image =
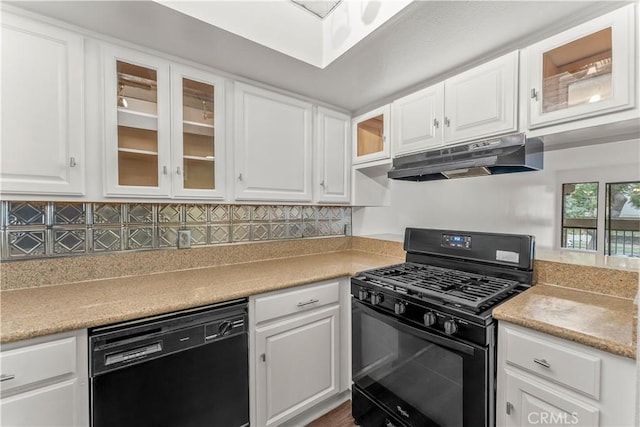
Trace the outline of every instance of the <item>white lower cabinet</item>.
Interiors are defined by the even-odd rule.
[[[348,371],[342,365],[345,359],[341,333],[346,325],[342,320],[340,300],[341,290],[339,279],[254,297],[250,299],[251,337],[252,349],[251,358],[253,376],[252,405],[252,425],[262,427],[279,425],[297,416],[343,391],[346,385],[342,378]]]
[[[497,426],[560,426],[565,425],[591,427],[598,426],[637,426],[635,419],[635,364],[632,360],[552,336],[501,321],[499,325],[498,346],[498,373],[496,415]]]
[[[2,373],[0,408],[0,425],[17,427],[36,426],[88,426],[88,377],[87,342],[86,329],[43,337],[3,345],[0,354],[0,367]]]

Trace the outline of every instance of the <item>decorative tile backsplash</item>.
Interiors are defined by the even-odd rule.
[[[338,206],[240,205],[202,204],[100,203],[44,202],[1,201],[0,206],[0,260],[29,259],[62,256],[83,255],[95,253],[173,248],[177,246],[178,230],[190,230],[192,247],[227,243],[300,238],[337,235],[351,235],[351,208]]]

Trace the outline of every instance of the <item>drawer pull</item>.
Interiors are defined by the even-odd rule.
[[[540,359],[534,358],[533,361],[538,364],[546,368],[550,368],[550,364],[544,359]]]
[[[16,378],[14,374],[1,374],[0,377],[0,382],[8,381]]]
[[[305,302],[300,302],[296,305],[299,307],[302,307],[313,304],[319,302],[319,299],[311,299]]]

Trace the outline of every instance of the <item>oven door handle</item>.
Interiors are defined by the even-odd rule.
[[[378,311],[365,305],[356,299],[352,300],[359,305],[364,312],[377,319],[395,328],[433,343],[458,352],[464,353],[468,355],[473,356],[475,352],[475,348],[469,345],[453,340],[442,337],[406,324],[397,320],[390,315]]]

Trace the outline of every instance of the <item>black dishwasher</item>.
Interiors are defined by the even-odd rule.
[[[89,336],[91,396],[91,427],[192,427],[215,426],[236,427],[249,426],[247,306],[246,300],[238,300],[191,310],[90,329]]]

